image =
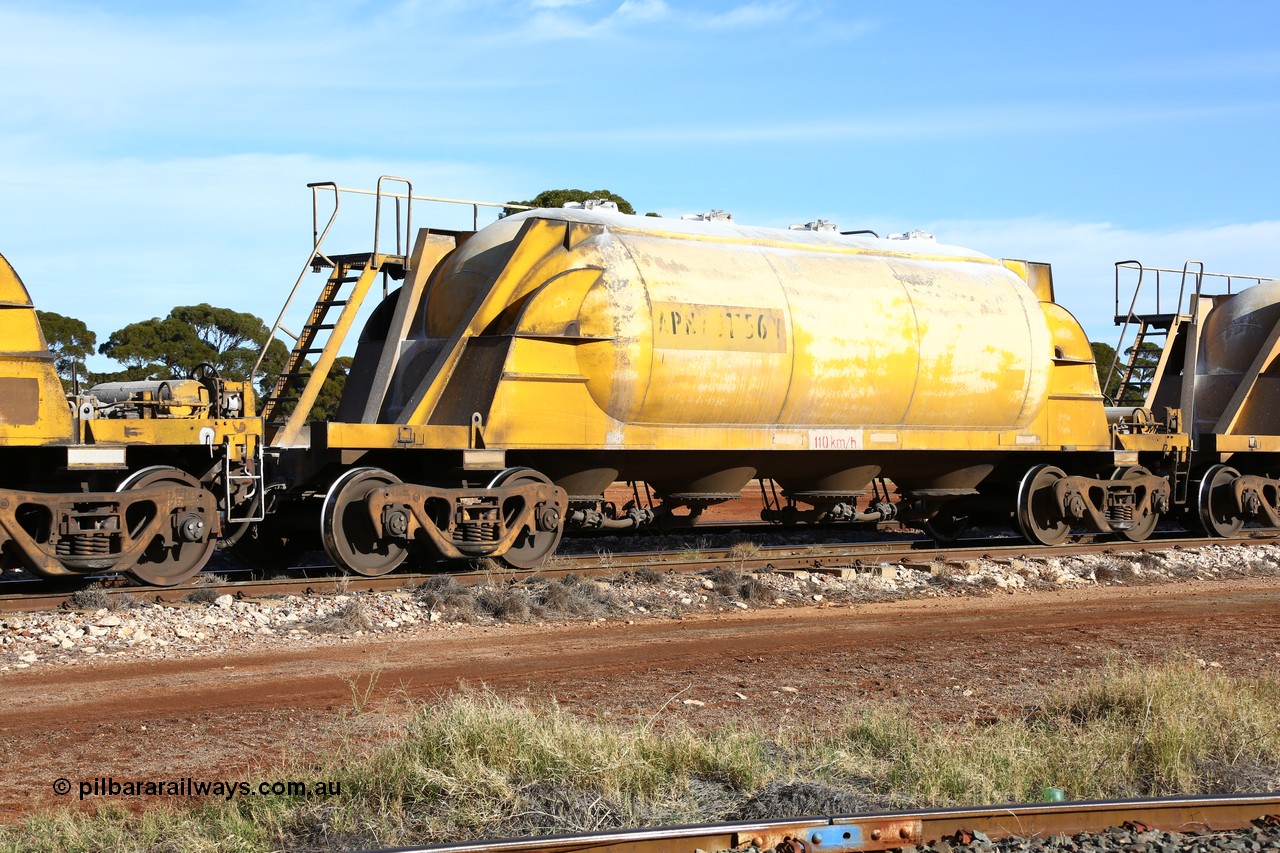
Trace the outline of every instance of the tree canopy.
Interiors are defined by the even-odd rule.
[[[523,201],[512,201],[507,204],[541,208],[559,208],[568,202],[584,202],[590,199],[606,199],[617,204],[620,213],[635,214],[635,209],[626,199],[606,189],[590,191],[578,189],[555,189],[542,191],[531,200]],[[522,211],[514,207],[504,207],[499,217],[504,217]]]
[[[96,334],[81,320],[56,313],[37,310],[36,314],[41,325],[49,350],[54,354],[56,371],[62,380],[69,383],[74,377],[83,382],[90,380],[84,359],[93,354],[96,343]]]
[[[242,380],[248,375],[268,334],[266,325],[256,315],[204,304],[175,307],[168,316],[132,323],[116,331],[98,348],[98,352],[124,364],[125,370],[111,378],[126,380],[156,379],[185,375],[200,363],[211,363],[225,379]],[[278,341],[273,341],[264,366],[268,371],[278,371],[287,355],[284,345]]]
[[[1102,342],[1090,342],[1098,378],[1099,386],[1106,397],[1111,399],[1119,380],[1118,371],[1111,377],[1110,387],[1107,382],[1108,377],[1112,372],[1112,366],[1116,359],[1116,350],[1109,344]]]
[[[1112,366],[1117,360],[1116,350],[1108,344],[1100,342],[1091,342],[1100,387],[1107,398],[1118,405],[1142,405],[1161,355],[1161,347],[1147,340],[1137,348],[1137,354],[1134,358],[1135,347],[1127,347],[1113,371]],[[1130,358],[1133,358],[1133,370],[1128,388],[1124,392],[1122,400],[1116,398]]]

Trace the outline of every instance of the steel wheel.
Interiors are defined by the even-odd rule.
[[[1202,530],[1210,536],[1229,537],[1236,535],[1244,526],[1244,519],[1239,515],[1231,484],[1240,476],[1239,471],[1225,465],[1218,464],[1210,467],[1201,479],[1197,491],[1197,520]]]
[[[213,510],[209,508],[188,508],[192,535],[200,537],[194,541],[177,541],[166,546],[164,537],[156,535],[146,547],[134,565],[127,570],[128,574],[142,583],[159,586],[174,586],[187,580],[199,572],[213,555],[216,543],[204,516]],[[116,489],[117,493],[159,485],[180,486],[201,489],[201,484],[191,475],[178,469],[166,466],[154,466],[139,470],[125,478]],[[125,526],[130,540],[136,540],[155,516],[145,511],[145,504],[137,504],[125,513]],[[161,508],[156,507],[154,512],[162,512]]]
[[[1060,513],[1053,492],[1053,485],[1067,476],[1061,469],[1047,464],[1032,467],[1023,478],[1018,490],[1016,516],[1019,530],[1029,542],[1044,545],[1055,545],[1061,543],[1070,533],[1070,523]]]
[[[931,518],[924,522],[923,527],[924,532],[938,544],[948,544],[957,540],[971,525],[971,520],[969,515],[944,506],[940,511]]]
[[[516,538],[511,548],[496,558],[514,568],[524,570],[533,569],[539,566],[556,550],[563,534],[563,524],[558,522],[552,530],[537,530],[536,519],[534,528],[526,526]],[[510,468],[496,475],[488,487],[493,488],[535,483],[551,485],[551,480],[531,468]],[[504,508],[507,524],[511,523],[520,508]]]
[[[378,576],[392,571],[404,561],[408,553],[407,542],[389,537],[377,538],[366,500],[371,492],[387,486],[399,484],[400,480],[388,472],[378,468],[362,467],[349,470],[334,482],[325,497],[321,511],[321,529],[324,549],[337,566],[347,571],[367,576]]]
[[[1160,514],[1153,509],[1148,501],[1146,514],[1141,517],[1135,517],[1133,526],[1127,529],[1114,531],[1118,534],[1129,541],[1138,542],[1144,541],[1151,535],[1158,523]],[[1117,469],[1111,476],[1112,480],[1122,480],[1146,476],[1151,473],[1142,466],[1130,466]]]

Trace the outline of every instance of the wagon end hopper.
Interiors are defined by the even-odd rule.
[[[1170,440],[1182,440],[1188,451],[1184,502],[1193,521],[1211,535],[1232,536],[1246,524],[1280,529],[1280,361],[1280,281],[1258,277],[1228,276],[1205,273],[1198,282],[1186,313],[1176,318],[1152,378],[1146,407],[1139,412],[1142,423],[1122,425],[1116,440],[1125,447],[1153,457]],[[1235,292],[1209,294],[1202,283],[1251,279],[1256,284]]]
[[[0,255],[0,473],[0,569],[22,568],[45,577],[81,576],[102,571],[128,572],[144,582],[165,585],[178,583],[196,573],[210,557],[224,522],[235,521],[251,504],[251,494],[260,492],[261,428],[252,414],[252,393],[240,383],[223,382],[215,376],[166,381],[102,386],[67,398],[26,288],[6,260]]]
[[[1053,301],[1047,266],[992,258],[939,244],[644,218],[579,210],[542,210],[511,216],[473,235],[434,269],[402,337],[367,327],[365,363],[395,355],[385,394],[363,404],[378,417],[329,424],[319,431],[327,448],[357,452],[401,448],[454,451],[464,464],[482,450],[500,464],[525,465],[545,473],[578,508],[593,503],[614,480],[644,479],[669,503],[694,507],[733,496],[754,477],[775,478],[792,498],[821,507],[847,502],[883,474],[928,507],[977,492],[979,484],[1008,459],[1066,450],[1094,456],[1109,471],[1111,447],[1089,345],[1077,321]]]

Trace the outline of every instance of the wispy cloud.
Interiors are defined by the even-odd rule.
[[[909,111],[883,111],[867,109],[861,117],[825,121],[791,120],[782,115],[782,104],[775,110],[761,110],[770,117],[758,123],[672,123],[542,130],[532,130],[521,137],[524,145],[559,146],[571,141],[627,147],[632,146],[709,144],[722,145],[752,145],[760,143],[790,143],[801,144],[870,141],[1088,134],[1101,129],[1160,126],[1212,119],[1237,118],[1270,113],[1280,108],[1280,103],[1271,101],[1194,106],[1154,107],[1144,103],[1100,105],[1085,103],[1002,103],[989,101],[970,105],[938,107],[923,103]],[[469,132],[472,139],[485,138],[485,130],[473,127]]]
[[[789,0],[761,0],[761,2],[750,2],[732,8],[722,13],[708,15],[701,18],[695,18],[696,24],[711,29],[731,29],[752,28],[770,25],[793,19],[798,12],[798,4]]]

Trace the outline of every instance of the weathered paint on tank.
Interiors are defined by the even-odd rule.
[[[883,447],[1025,448],[1057,441],[1095,449],[1107,445],[1106,424],[1076,403],[1100,400],[1082,330],[1066,312],[1050,316],[1021,273],[980,254],[945,246],[571,211],[539,211],[505,219],[475,235],[435,271],[423,310],[405,342],[384,417],[403,424],[459,424],[480,413],[488,446],[582,446],[863,449],[872,430]],[[1059,337],[1085,349],[1066,383],[1053,354]]]
[[[775,232],[773,243],[738,244],[658,231],[642,232],[617,229],[597,239],[604,272],[581,306],[577,319],[583,335],[614,340],[613,352],[584,349],[579,361],[594,401],[616,421],[639,424],[836,426],[852,424],[1016,429],[1028,424],[1044,403],[1050,367],[1047,326],[1033,296],[1014,274],[986,259],[944,262],[831,251],[833,243],[780,242],[789,232]]]

